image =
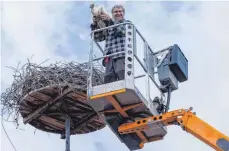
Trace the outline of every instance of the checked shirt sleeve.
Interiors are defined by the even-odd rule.
[[[95,32],[94,35],[94,39],[96,42],[100,42],[104,40],[105,40],[106,37],[107,36],[103,34],[103,31],[97,31],[99,32]],[[99,29],[98,25],[91,24],[91,31],[98,29]]]
[[[97,31],[99,32],[95,32],[94,35],[94,39],[96,42],[100,42],[106,40],[107,36],[107,35],[104,34],[103,31]],[[100,29],[98,25],[97,24],[93,25],[95,24],[91,24],[91,29],[92,31],[98,29]],[[106,27],[113,25],[114,25],[113,21],[111,20],[107,21],[105,21]]]

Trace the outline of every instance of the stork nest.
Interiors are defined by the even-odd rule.
[[[10,116],[16,124],[19,125],[20,110],[19,110],[21,102],[26,95],[32,91],[48,86],[54,85],[59,87],[66,86],[70,87],[73,91],[82,92],[86,94],[87,88],[87,83],[88,71],[89,63],[79,63],[73,62],[67,63],[59,62],[52,64],[48,66],[42,66],[39,64],[32,63],[29,61],[19,68],[16,69],[11,67],[14,71],[14,76],[13,74],[14,79],[11,87],[7,88],[5,92],[1,94],[1,104],[2,106],[1,111],[2,117],[7,121],[9,121]],[[97,64],[93,64],[93,74],[92,81],[93,81],[92,85],[97,85],[103,83],[103,69],[101,65]],[[4,117],[7,116],[7,118]]]

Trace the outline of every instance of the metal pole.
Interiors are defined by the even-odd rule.
[[[70,118],[71,117],[67,116],[65,122],[65,128],[66,142],[66,151],[70,151]]]
[[[87,91],[89,98],[92,94],[92,81],[93,67],[92,68],[93,64],[93,58],[94,60],[93,55],[93,47],[94,37],[94,33],[92,33],[92,35],[90,43],[90,51],[89,58],[88,75],[89,73],[87,81],[87,85],[88,93]]]
[[[146,76],[145,74],[141,74],[143,75],[139,75],[134,77],[135,79],[140,78]]]
[[[113,53],[108,55],[104,55],[104,56],[93,59],[93,61],[97,61],[101,59],[106,57],[110,57],[118,54],[125,53],[121,51],[122,52]]]

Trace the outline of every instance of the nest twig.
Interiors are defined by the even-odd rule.
[[[66,63],[62,63],[62,62],[51,64],[48,66],[42,66],[39,64],[32,63],[28,60],[29,61],[19,69],[19,65],[16,69],[11,67],[14,72],[14,79],[11,87],[7,88],[5,92],[1,94],[1,106],[2,104],[1,113],[3,115],[8,117],[5,120],[9,121],[9,117],[12,117],[14,122],[18,125],[20,115],[19,110],[20,103],[23,97],[30,92],[40,88],[52,85],[55,85],[60,87],[64,85],[69,87],[73,89],[73,91],[80,91],[86,93],[87,89],[88,67],[88,63],[78,63],[74,62]],[[93,85],[101,84],[103,81],[103,74],[102,67],[97,64],[93,64]]]

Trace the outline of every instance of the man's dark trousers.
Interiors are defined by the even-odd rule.
[[[123,80],[125,77],[125,57],[121,57],[117,58],[109,58],[108,62],[106,64],[106,68],[105,72],[104,83],[108,83],[120,80]]]

